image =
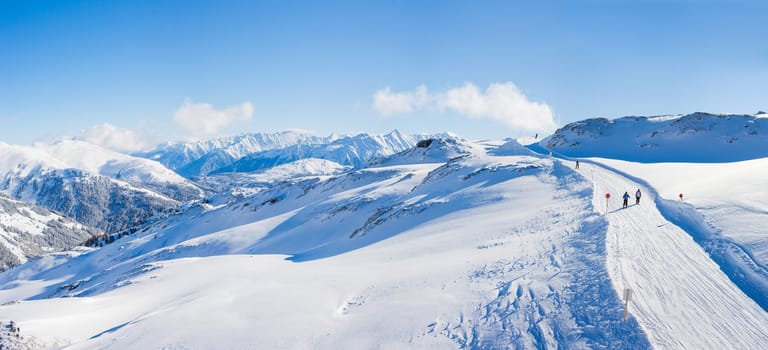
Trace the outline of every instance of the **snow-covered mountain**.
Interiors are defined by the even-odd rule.
[[[178,215],[158,216],[136,228],[133,233],[101,248],[45,256],[0,274],[0,320],[14,320],[30,344],[71,349],[100,348],[408,348],[489,349],[505,348],[700,349],[759,349],[768,346],[768,275],[765,271],[759,222],[767,220],[768,202],[759,199],[722,201],[726,195],[743,198],[766,186],[750,177],[768,168],[764,158],[744,163],[701,164],[681,163],[649,164],[584,157],[578,169],[572,159],[557,158],[580,147],[555,148],[554,157],[535,153],[513,141],[468,142],[455,136],[423,139],[403,151],[378,157],[354,169],[338,168],[339,162],[300,160],[249,174],[236,173],[206,177],[204,182],[225,192],[228,180],[266,184],[223,201],[209,200],[180,207]],[[622,145],[636,136],[626,127],[624,136],[611,134],[599,143],[610,149],[627,150],[616,158],[632,159],[642,153]],[[615,199],[640,188],[643,203],[622,209]],[[712,116],[719,124],[711,130],[730,130],[743,119]],[[673,179],[687,169],[709,172],[692,182]],[[675,142],[691,141],[682,134],[678,140],[670,136],[656,150],[672,149]],[[742,219],[713,223],[724,210]],[[696,136],[719,141],[720,131]],[[685,202],[673,197],[684,184]],[[181,327],[168,327],[180,320],[196,320]],[[720,209],[708,212],[706,206],[719,201]],[[713,176],[722,169],[732,169],[726,176]],[[738,154],[746,149],[728,148]]]
[[[43,208],[4,197],[0,195],[0,271],[25,262],[31,258],[41,256],[48,253],[70,249],[75,246],[82,243],[91,237],[100,235],[101,231],[83,225]]]
[[[63,140],[54,143],[35,145],[39,149],[47,153],[56,159],[63,161],[67,168],[79,169],[92,174],[96,174],[126,182],[136,187],[148,189],[178,201],[185,201],[202,197],[202,191],[189,181],[156,161],[130,156],[82,141],[70,140]]]
[[[388,134],[382,135],[371,135],[364,133],[352,136],[342,137],[328,143],[306,144],[298,144],[283,148],[270,150],[249,155],[242,158],[228,166],[218,169],[213,173],[232,172],[250,172],[262,170],[308,158],[322,159],[332,161],[344,166],[359,167],[363,165],[368,161],[375,158],[391,155],[412,147],[418,140],[412,136],[404,135],[396,130]]]
[[[218,204],[231,202],[234,198],[241,198],[269,188],[278,183],[300,179],[306,177],[313,177],[337,175],[349,170],[351,167],[342,165],[329,160],[313,158],[307,158],[269,168],[249,173],[233,172],[195,177],[196,183],[208,190],[212,195],[206,198],[210,202]]]
[[[613,120],[604,118],[590,119],[568,124],[540,142],[538,146],[573,157],[599,157],[644,162],[729,162],[768,157],[768,114],[749,115],[694,113],[694,114],[650,117],[626,117]]]
[[[454,136],[440,138],[426,138],[417,142],[415,146],[393,155],[384,157],[373,158],[368,163],[369,167],[391,166],[407,164],[428,163],[443,163],[451,159],[464,156],[471,154],[474,146],[459,138]]]
[[[38,144],[32,147],[12,145],[0,143],[0,191],[11,197],[54,210],[87,225],[109,231],[119,230],[158,212],[177,207],[181,202],[202,197],[203,192],[195,185],[156,162],[122,154],[80,141],[65,140],[50,144]]]
[[[262,170],[308,158],[324,159],[346,166],[358,167],[373,157],[390,155],[411,147],[418,140],[429,136],[414,136],[404,135],[396,130],[388,134],[380,135],[361,134],[353,135],[343,135],[333,134],[326,137],[320,137],[297,131],[288,131],[277,133],[253,133],[198,142],[165,144],[152,151],[135,154],[141,157],[156,160],[185,177],[189,178],[217,173],[232,172],[252,172]]]
[[[301,143],[310,144],[321,144],[333,141],[337,136],[319,137],[300,131],[285,131],[276,133],[248,133],[231,137],[226,137],[194,142],[176,142],[159,145],[155,150],[134,154],[137,156],[157,161],[181,175],[187,177],[205,175],[229,165],[247,155],[272,149],[278,149]]]

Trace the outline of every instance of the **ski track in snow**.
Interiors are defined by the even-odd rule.
[[[611,193],[607,213],[608,228],[606,241],[608,269],[617,294],[623,297],[625,288],[631,289],[629,313],[637,319],[655,348],[664,349],[676,348],[695,349],[761,349],[768,344],[768,315],[757,303],[742,292],[720,269],[688,233],[666,220],[655,204],[655,192],[609,170],[582,162],[581,172],[587,177],[595,179],[593,205],[601,212],[606,210],[604,193]],[[625,190],[631,194],[630,205],[627,209],[621,209],[621,196]],[[634,191],[639,188],[644,193],[640,205],[634,205]]]
[[[582,177],[556,162],[550,178],[541,181],[554,181],[556,186],[553,198],[556,205],[540,208],[540,213],[522,225],[511,228],[506,239],[493,240],[477,248],[491,249],[504,244],[513,244],[526,247],[526,253],[499,260],[474,272],[470,277],[474,282],[495,284],[496,296],[477,306],[472,312],[460,315],[453,320],[437,321],[429,325],[426,334],[439,333],[455,342],[462,349],[647,349],[651,346],[635,319],[623,320],[623,307],[612,286],[605,262],[606,253],[604,244],[607,224],[601,216],[593,212],[590,199],[592,191]]]

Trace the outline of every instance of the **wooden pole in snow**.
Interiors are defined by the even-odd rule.
[[[628,315],[628,303],[630,299],[631,291],[631,289],[627,289],[629,288],[625,289],[625,297],[624,295],[625,302],[624,319],[626,322]]]

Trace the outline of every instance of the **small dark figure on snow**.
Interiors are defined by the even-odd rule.
[[[641,192],[638,188],[635,194],[636,201],[636,205],[639,205],[640,200],[641,196]]]
[[[576,160],[575,167],[577,169],[579,169],[579,162],[580,161]]]
[[[627,208],[628,206],[628,201],[630,197],[630,196],[626,190],[622,197],[623,199],[623,208]]]

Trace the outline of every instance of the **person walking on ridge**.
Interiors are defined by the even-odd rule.
[[[579,160],[576,160],[575,167],[577,169],[579,169]]]
[[[636,201],[636,205],[639,205],[640,200],[641,196],[641,192],[638,188],[635,194]]]
[[[627,208],[628,206],[628,200],[630,197],[630,196],[626,190],[622,197],[623,199],[623,208]]]

